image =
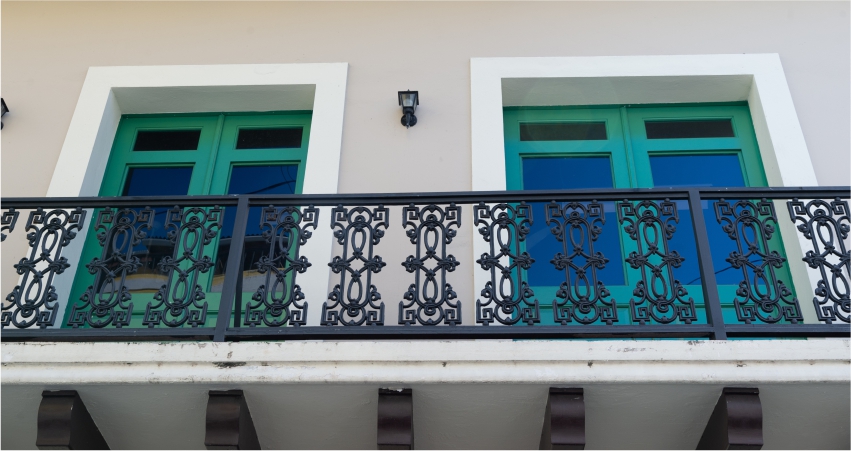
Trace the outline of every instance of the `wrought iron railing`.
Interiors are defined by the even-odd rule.
[[[849,187],[827,188],[656,189],[345,195],[273,195],[85,198],[7,198],[2,200],[2,240],[25,232],[29,252],[14,265],[19,281],[2,306],[2,340],[84,341],[89,340],[188,339],[207,340],[485,338],[608,338],[849,337]],[[383,290],[377,276],[389,265],[403,265],[408,290],[390,294]],[[331,280],[322,292],[304,290],[299,281],[315,271]],[[328,258],[304,253],[309,241],[325,241]],[[460,265],[472,267],[473,281],[457,272]],[[681,278],[689,265],[698,275],[691,280]],[[385,255],[403,252],[408,257],[390,262]],[[318,320],[309,321],[308,309],[320,312]],[[473,282],[473,291],[452,288]],[[247,273],[257,286],[245,288]],[[795,291],[793,277],[813,283],[801,283]]]

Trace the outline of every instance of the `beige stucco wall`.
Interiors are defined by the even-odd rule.
[[[820,184],[839,185],[849,184],[849,147],[851,57],[848,2],[659,2],[457,2],[210,2],[88,2],[2,2],[2,95],[13,112],[6,116],[2,139],[2,196],[44,196],[89,66],[325,62],[348,62],[349,69],[339,188],[341,192],[385,192],[467,190],[471,189],[470,124],[470,57],[779,53]],[[400,125],[396,91],[410,88],[421,92],[418,126],[407,130]],[[456,255],[466,263],[456,275],[458,293],[469,293],[472,271],[469,242],[460,242]],[[395,304],[406,286],[401,268],[394,262],[382,276],[391,284],[389,305]],[[8,272],[17,252],[3,252],[3,293],[8,292],[15,277]],[[403,261],[408,249],[388,249],[386,261]],[[476,301],[465,299],[468,308]]]
[[[849,3],[630,2],[626,3],[542,2],[451,3],[435,2],[217,2],[151,3],[123,2],[2,2],[2,95],[11,108],[2,135],[2,195],[43,196],[89,66],[317,62],[348,62],[350,67],[344,131],[340,190],[347,193],[470,189],[470,138],[469,61],[470,57],[746,53],[779,53],[821,185],[849,183],[849,9]],[[408,131],[399,125],[395,91],[408,88],[421,90],[420,124]],[[37,161],[40,171],[21,171]]]

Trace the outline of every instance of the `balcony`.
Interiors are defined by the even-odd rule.
[[[3,242],[6,252],[29,249],[14,265],[19,281],[2,304],[2,341],[245,340],[656,338],[722,339],[742,337],[849,337],[849,324],[849,187],[817,188],[658,189],[380,194],[58,198],[2,198]]]

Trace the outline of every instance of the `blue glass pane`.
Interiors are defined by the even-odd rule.
[[[746,187],[738,155],[729,153],[728,155],[696,155],[650,156],[654,187]],[[735,242],[725,233],[716,219],[714,208],[714,202],[702,201],[702,205],[717,283],[721,285],[737,285],[742,279],[741,270],[734,269],[726,260],[733,251],[737,250]],[[702,283],[699,270],[693,234],[684,232],[693,228],[689,210],[685,202],[677,202],[680,213],[680,222],[678,228],[682,233],[677,233],[670,244],[686,259],[677,275],[685,285]]]
[[[593,188],[613,188],[613,182],[611,165],[609,157],[550,157],[546,158],[523,158],[523,190],[530,190],[588,189]]]
[[[232,168],[230,183],[226,194],[294,194],[298,173],[298,165],[287,165],[237,166]],[[246,239],[244,244],[245,256],[242,269],[244,274],[243,291],[255,291],[264,278],[257,273],[256,264],[264,253],[268,253],[268,245],[261,235],[260,221],[263,207],[251,207],[249,211],[246,233]],[[223,227],[216,262],[212,291],[216,292],[221,291],[234,227],[236,208],[230,207],[225,209]]]
[[[139,244],[134,247],[133,254],[140,259],[141,265],[135,273],[127,278],[126,284],[131,293],[144,292],[150,292],[158,289],[167,282],[166,277],[158,267],[159,262],[166,257],[172,257],[174,246],[168,238],[165,222],[169,208],[154,208],[154,221],[153,226],[150,230],[146,230],[146,236]],[[140,168],[129,168],[122,193],[125,196],[187,196],[193,167],[174,167]]]
[[[726,155],[687,155],[665,156],[650,156],[650,161],[654,185],[656,187],[741,187],[745,186],[738,155],[734,154]]]
[[[528,190],[544,190],[610,188],[614,188],[610,159],[606,157],[547,157],[549,158],[523,158],[523,189]],[[566,280],[564,271],[556,270],[551,261],[557,253],[572,254],[573,249],[558,240],[546,223],[545,209],[546,203],[532,203],[533,216],[534,222],[526,239],[526,250],[537,261],[528,272],[529,282],[531,286],[558,286]],[[602,252],[609,262],[604,269],[597,272],[598,280],[608,285],[621,285],[625,284],[619,227],[613,202],[602,202],[605,222],[602,226],[602,232],[594,243],[594,252]],[[576,263],[582,265],[579,258]]]
[[[266,165],[264,166],[237,166],[233,167],[227,194],[294,194],[298,171],[298,165]]]
[[[158,168],[130,168],[127,177],[122,194],[124,196],[155,196],[178,195],[187,195],[193,167],[160,167]]]

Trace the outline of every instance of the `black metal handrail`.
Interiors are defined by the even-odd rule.
[[[849,198],[851,187],[840,186],[836,187],[703,188],[649,188],[552,190],[540,191],[488,191],[401,193],[377,193],[303,194],[291,195],[269,194],[189,196],[57,197],[0,197],[0,209],[64,208],[72,207],[97,208],[112,205],[127,207],[162,206],[208,206],[212,205],[235,206],[240,198],[248,198],[251,205],[294,205],[335,206],[339,204],[350,205],[399,205],[435,203],[440,204],[454,203],[461,204],[504,202],[547,202],[556,198],[562,200],[584,200],[663,199],[686,199],[690,192],[697,191],[703,199],[729,198],[812,199]]]
[[[31,253],[15,266],[24,281],[8,296],[3,308],[2,340],[89,340],[198,339],[202,340],[438,338],[647,338],[654,337],[711,338],[775,336],[849,337],[849,325],[849,187],[805,187],[797,188],[679,188],[428,193],[130,197],[2,198],[2,234],[13,233],[21,210],[30,210],[26,228]],[[254,264],[267,280],[246,304],[242,306],[242,270],[226,270],[215,327],[206,327],[207,302],[197,278],[213,267],[205,246],[221,236],[225,207],[236,208],[226,268],[242,268],[250,209],[264,206],[259,226],[269,250]],[[369,281],[386,264],[377,253],[387,228],[388,206],[403,206],[403,225],[415,251],[402,264],[414,280],[400,305],[398,327],[388,326],[379,292]],[[475,307],[476,321],[462,321],[460,304],[446,277],[460,262],[446,250],[461,229],[463,205],[471,206],[478,236],[491,249],[474,262],[491,277]],[[640,278],[629,304],[629,324],[619,323],[617,307],[595,272],[612,259],[592,250],[605,220],[602,202],[614,203],[620,232],[635,250],[624,260]],[[152,229],[155,215],[165,219],[174,253],[157,264],[167,281],[145,309],[144,328],[129,327],[134,305],[124,282],[141,264],[132,251]],[[306,326],[306,308],[308,300],[295,282],[299,273],[323,267],[298,254],[319,224],[317,217],[324,210],[342,253],[327,264],[340,282],[321,304],[321,326]],[[554,325],[541,325],[541,309],[526,276],[533,261],[523,244],[533,222],[531,205],[544,203],[546,225],[565,252],[536,259],[564,271],[565,280],[551,305]],[[799,301],[775,272],[789,265],[772,240],[779,220],[791,220],[812,248],[803,260],[822,277],[812,300],[820,323],[804,325]],[[87,264],[94,282],[58,325],[57,299],[65,294],[53,292],[52,279],[71,265],[59,254],[81,231],[89,228],[93,208],[102,254]],[[688,203],[706,313],[705,324],[697,318],[696,304],[673,274],[684,258],[668,245],[680,220],[675,200]],[[726,260],[743,273],[735,304],[736,322],[724,321],[707,228],[709,223],[722,229],[738,247]],[[773,201],[785,201],[789,216],[778,218]],[[707,223],[701,201],[712,204]],[[277,297],[272,284],[287,286]],[[583,235],[582,243],[571,242],[574,233]]]

